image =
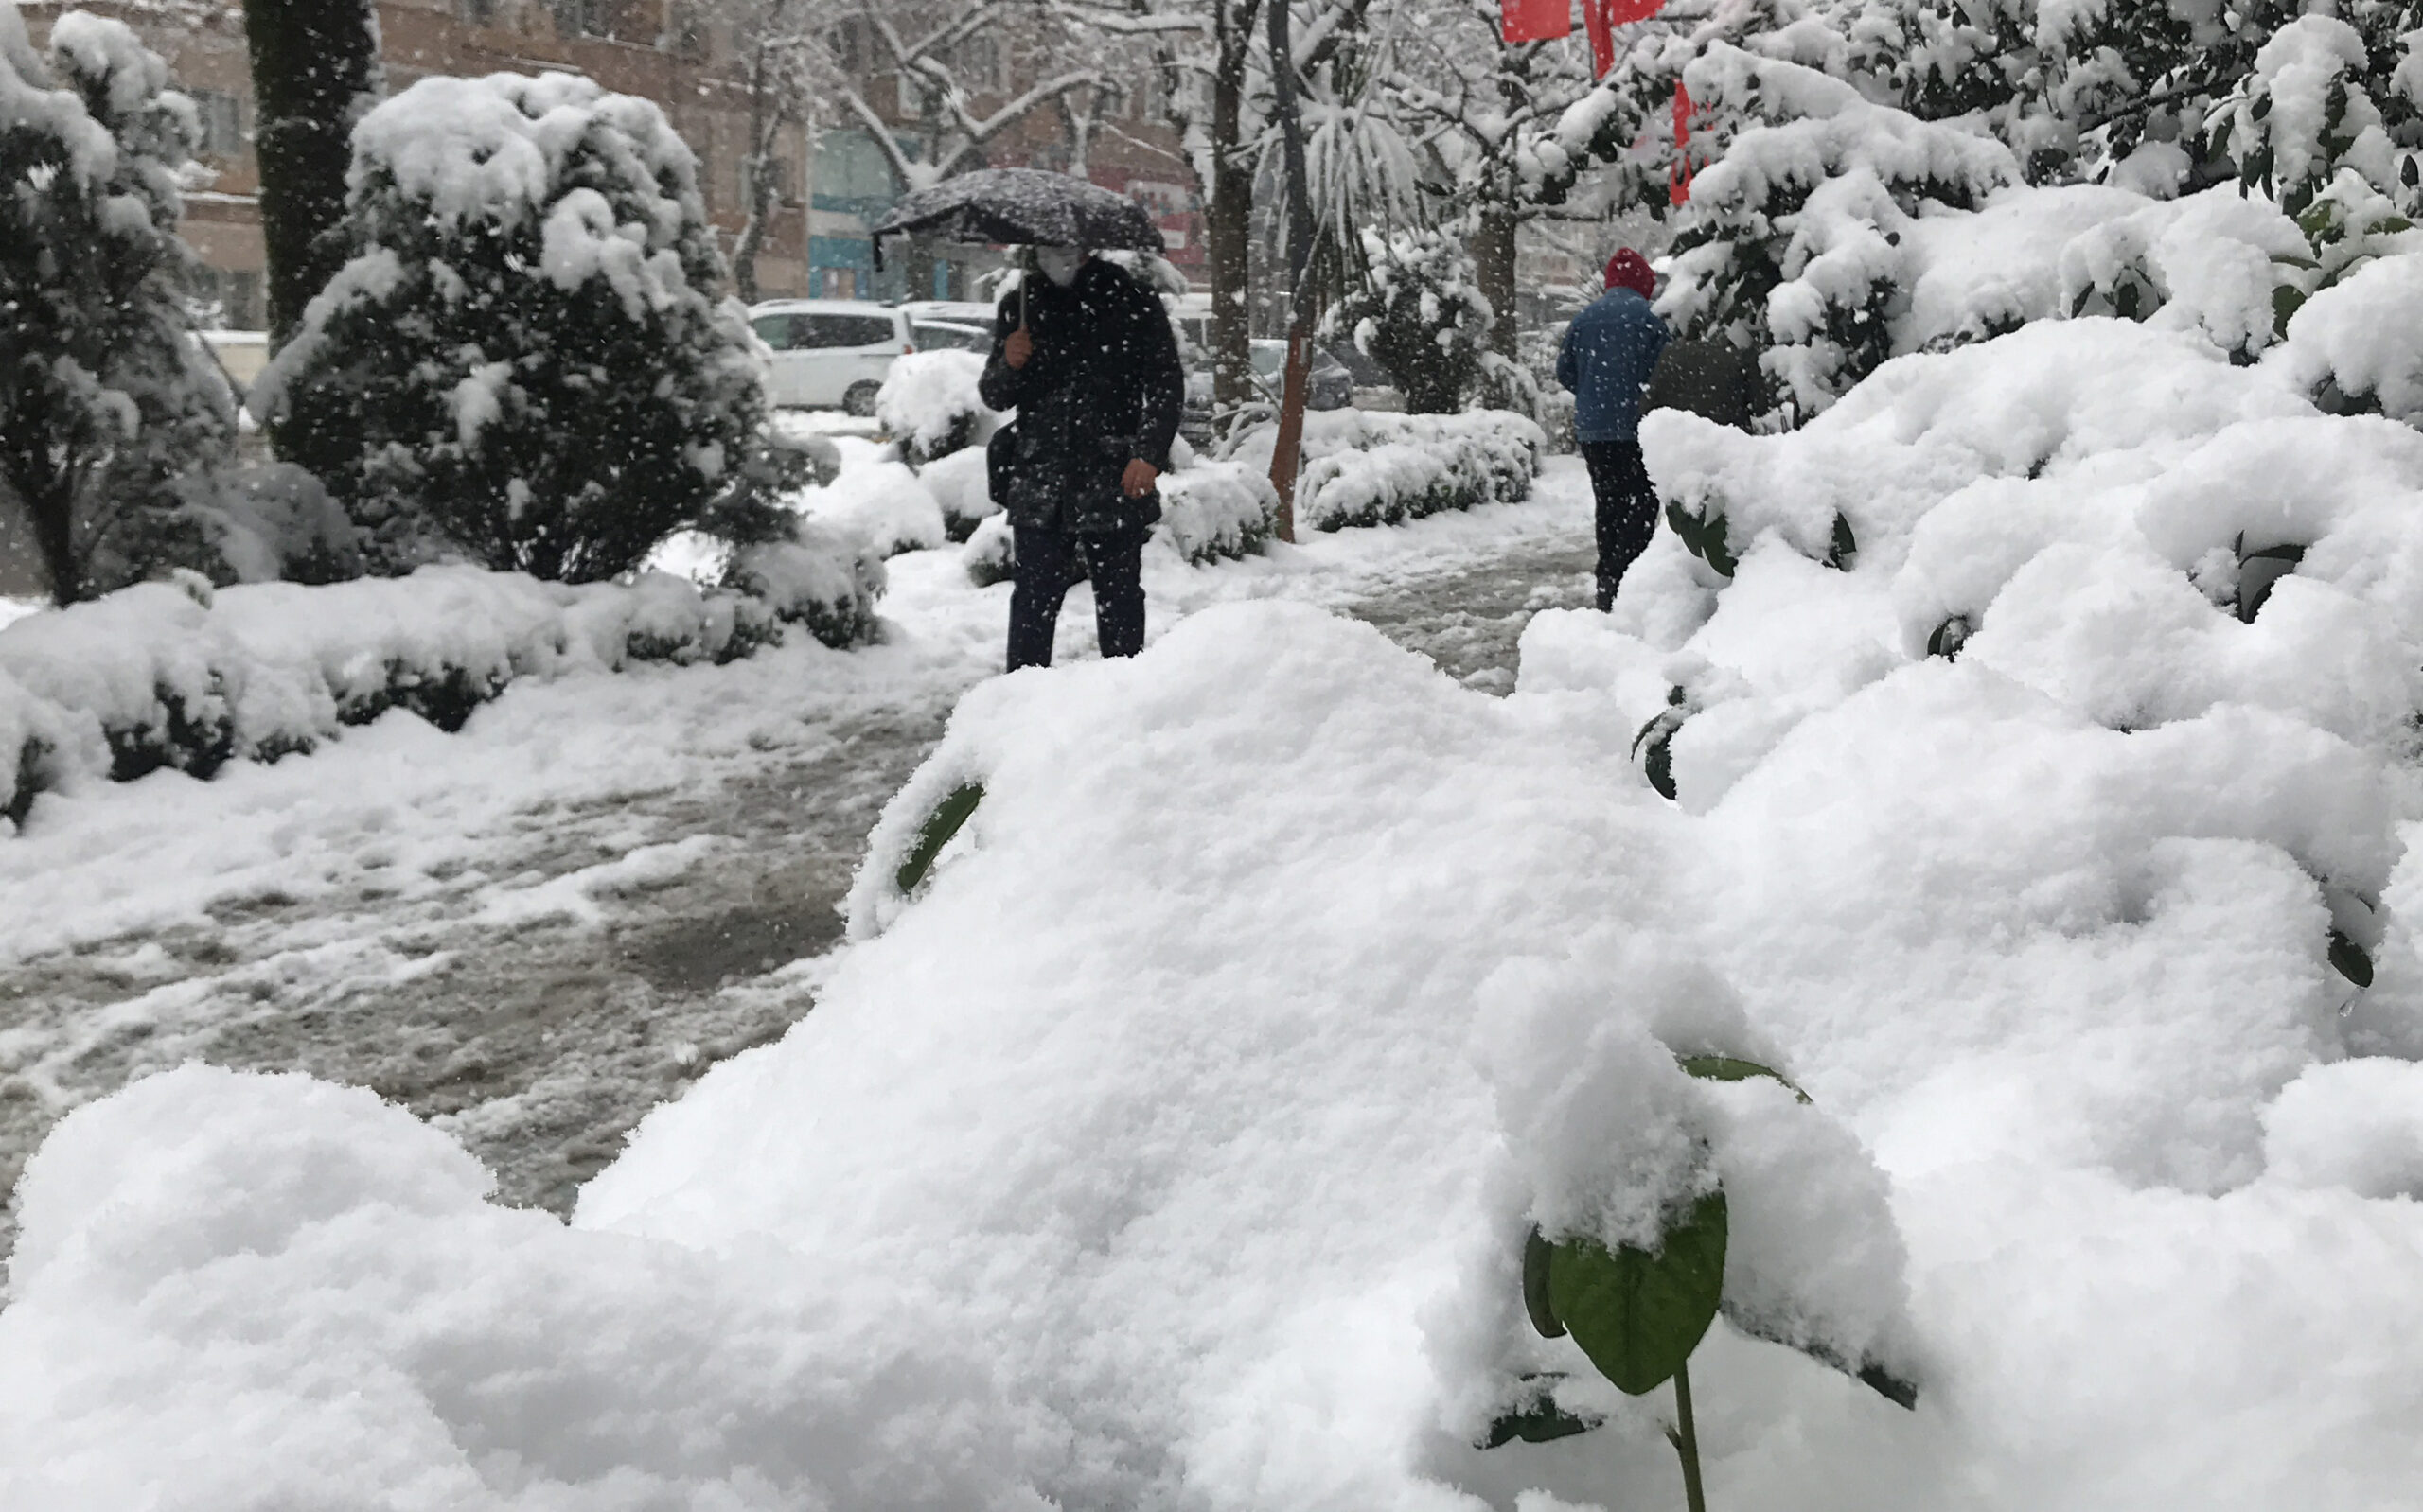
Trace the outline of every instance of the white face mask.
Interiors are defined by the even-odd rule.
[[[1088,254],[1081,248],[1046,246],[1035,249],[1036,263],[1043,274],[1055,286],[1066,288],[1072,284]]]

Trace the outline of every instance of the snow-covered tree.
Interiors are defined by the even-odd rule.
[[[1384,367],[1405,394],[1411,413],[1455,413],[1483,376],[1494,321],[1491,306],[1478,290],[1473,260],[1459,239],[1436,230],[1408,230],[1388,234],[1365,232],[1362,250],[1367,279],[1328,312],[1325,328],[1334,336],[1344,336]]]
[[[185,310],[195,258],[179,237],[180,176],[199,133],[192,103],[167,88],[168,67],[121,23],[78,11],[62,15],[52,27],[46,62],[31,47],[16,6],[0,9],[0,179],[10,190],[0,205],[0,485],[15,496],[31,522],[54,596],[63,604],[94,595],[166,565],[203,566],[210,553],[205,529],[172,491],[179,475],[223,461],[233,442],[235,407],[223,376],[191,331]]]
[[[358,521],[375,530],[385,564],[405,566],[433,543],[494,567],[582,582],[623,573],[714,499],[763,413],[759,357],[740,306],[714,295],[725,273],[696,183],[697,162],[652,102],[608,93],[584,77],[428,78],[372,111],[357,128],[344,237],[348,257],[256,392],[275,417],[307,423],[335,409],[358,413],[359,446],[317,460],[318,469]]]
[[[818,101],[829,97],[840,81],[830,48],[829,6],[819,0],[737,0],[729,9],[738,65],[748,103],[747,149],[743,158],[746,219],[733,249],[731,266],[736,295],[747,305],[759,299],[755,260],[780,199],[782,162],[777,150],[785,134],[809,119]]]
[[[1849,84],[1804,64],[1767,58],[1718,42],[1684,70],[1691,99],[1751,123],[1732,134],[1721,160],[1697,176],[1676,237],[1670,286],[1659,307],[1686,336],[1724,335],[1766,352],[1764,362],[1800,415],[1814,413],[1892,355],[1889,321],[1909,282],[1902,234],[1928,209],[1973,210],[1990,190],[2018,179],[2019,167],[2007,147],[1990,137],[1870,102]]]

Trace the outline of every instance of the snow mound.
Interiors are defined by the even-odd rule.
[[[194,1066],[150,1078],[63,1119],[25,1171],[10,1306],[0,1318],[0,1495],[25,1512],[170,1501],[185,1507],[428,1504],[471,1508],[896,1506],[1040,1509],[1016,1475],[1014,1418],[964,1362],[882,1327],[825,1334],[832,1356],[784,1345],[831,1317],[802,1278],[760,1258],[717,1260],[679,1246],[568,1231],[546,1214],[490,1206],[488,1173],[448,1138],[363,1089]]]
[[[1154,538],[1166,544],[1188,563],[1196,565],[1242,557],[1257,551],[1275,530],[1279,498],[1265,470],[1257,471],[1244,464],[1197,461],[1163,475],[1158,486],[1163,514]]]
[[[843,437],[836,442],[842,455],[842,468],[828,485],[793,495],[791,506],[808,519],[865,544],[880,557],[943,546],[949,537],[946,519],[936,496],[907,465],[875,443]]]

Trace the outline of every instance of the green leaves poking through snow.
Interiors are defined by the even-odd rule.
[[[1493,1421],[1479,1448],[1493,1450],[1512,1441],[1545,1443],[1584,1433],[1602,1425],[1604,1418],[1579,1415],[1563,1410],[1554,1400],[1553,1384],[1564,1378],[1560,1373],[1545,1373],[1522,1378],[1528,1395]]]
[[[1848,571],[1855,567],[1858,550],[1857,539],[1847,518],[1838,511],[1834,518],[1825,566],[1841,571]]]
[[[1671,742],[1689,714],[1685,689],[1673,686],[1667,696],[1669,705],[1637,731],[1630,754],[1643,761],[1643,771],[1654,789],[1670,800],[1675,800],[1678,792],[1671,772]]]
[[[1861,1368],[1856,1374],[1856,1379],[1903,1409],[1916,1411],[1919,1390],[1916,1384],[1894,1375],[1881,1366],[1871,1363]]]
[[[1959,651],[1972,632],[1972,623],[1964,616],[1954,615],[1948,618],[1932,632],[1926,644],[1926,654],[1931,657],[1940,656],[1948,660],[1956,659]]]
[[[2334,928],[2329,934],[2328,959],[2333,968],[2359,989],[2370,989],[2374,978],[2374,967],[2368,953],[2344,933]]]
[[[1724,577],[1733,577],[1738,564],[1728,546],[1726,519],[1721,514],[1707,518],[1685,510],[1679,501],[1668,503],[1666,514],[1668,523],[1689,551]]]
[[[1524,1301],[1532,1326],[1544,1338],[1563,1337],[1567,1331],[1556,1315],[1549,1297],[1550,1264],[1554,1248],[1534,1225],[1530,1231],[1526,1241],[1522,1275]]]
[[[926,820],[917,842],[895,874],[897,888],[905,895],[926,878],[940,852],[966,822],[984,794],[982,784],[966,783],[956,787]]]
[[[1553,1244],[1549,1267],[1549,1298],[1552,1311],[1602,1374],[1625,1393],[1639,1396],[1669,1380],[1695,1348],[1714,1318],[1721,1299],[1727,1233],[1726,1199],[1719,1190],[1697,1200],[1682,1222],[1667,1229],[1657,1253],[1626,1245],[1611,1250],[1591,1238],[1569,1239]]]
[[[1742,1059],[1724,1055],[1706,1054],[1678,1056],[1677,1063],[1688,1075],[1704,1080],[1737,1082],[1756,1076],[1770,1079],[1789,1089],[1800,1104],[1809,1105],[1813,1102],[1806,1092],[1780,1073],[1767,1066]]]

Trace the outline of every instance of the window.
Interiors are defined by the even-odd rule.
[[[882,316],[826,314],[793,316],[796,323],[793,333],[798,345],[815,348],[848,348],[890,343],[897,339],[897,329],[893,320]]]
[[[869,54],[864,23],[856,17],[845,20],[835,27],[832,35],[831,47],[836,65],[844,75],[857,76],[866,67]]]
[[[992,343],[991,332],[977,326],[944,323],[920,323],[912,325],[914,343],[920,351],[957,350],[989,353]]]
[[[202,131],[197,151],[203,156],[223,159],[240,158],[244,150],[241,124],[241,102],[231,93],[205,89],[191,91]]]
[[[904,70],[897,75],[898,114],[905,116],[923,116],[939,102],[939,95],[931,83],[923,76]]]
[[[981,33],[965,39],[957,45],[955,61],[957,76],[963,87],[970,92],[999,93],[1004,89],[1001,51],[998,39],[989,33]]]
[[[458,17],[466,23],[476,26],[489,26],[495,24],[500,8],[500,0],[456,0],[455,8]]]
[[[759,339],[774,351],[789,350],[792,344],[790,337],[792,317],[781,315],[758,317],[752,322],[752,328]]]

